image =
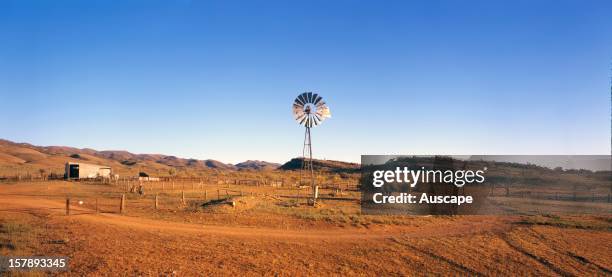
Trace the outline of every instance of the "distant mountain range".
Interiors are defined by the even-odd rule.
[[[273,170],[278,168],[280,164],[261,161],[247,161],[234,165],[210,159],[204,160],[182,158],[159,154],[134,154],[127,151],[97,151],[93,149],[84,149],[62,146],[37,146],[26,143],[17,143],[6,140],[0,139],[0,174],[5,175],[15,172],[37,172],[41,170],[52,172],[62,172],[65,162],[79,162],[111,166],[115,172],[126,174],[135,174],[142,171],[160,175],[167,175],[183,171],[232,170]]]
[[[63,173],[65,162],[78,162],[111,166],[114,172],[121,175],[134,175],[141,171],[160,176],[167,176],[172,174],[183,175],[198,175],[203,172],[212,171],[228,171],[251,170],[255,171],[270,170],[294,170],[302,168],[302,161],[298,157],[282,165],[265,161],[251,160],[235,164],[230,164],[210,159],[204,160],[180,158],[179,157],[159,154],[136,154],[125,151],[99,151],[87,148],[83,149],[63,146],[37,146],[26,143],[17,143],[6,140],[0,139],[0,175],[10,175],[31,173],[36,174],[41,171],[49,173]],[[322,169],[336,172],[343,171],[357,171],[360,165],[336,161],[314,160],[315,169]]]
[[[278,169],[281,165],[277,163],[273,163],[264,161],[254,160],[247,160],[247,161],[236,164],[234,166],[240,169],[262,170],[271,170]]]
[[[608,155],[474,155],[469,158],[471,160],[479,160],[527,164],[532,164],[550,168],[552,169],[559,167],[565,169],[585,169],[595,171],[612,171],[612,161]]]

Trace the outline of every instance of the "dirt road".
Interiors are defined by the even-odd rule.
[[[71,217],[80,221],[97,224],[109,225],[137,230],[162,232],[171,234],[176,233],[210,234],[231,236],[256,237],[275,239],[307,239],[330,240],[382,239],[394,237],[399,234],[409,237],[428,237],[462,235],[490,231],[501,231],[510,229],[510,222],[500,222],[500,220],[482,219],[475,222],[459,222],[450,228],[439,228],[439,226],[427,226],[416,228],[407,228],[391,227],[368,229],[355,229],[350,231],[342,230],[314,230],[300,231],[255,227],[257,228],[223,226],[179,223],[126,216],[110,213],[102,213],[98,214],[93,210],[76,206],[72,203],[71,208]],[[28,196],[13,196],[7,197],[0,194],[0,206],[2,211],[37,213],[58,216],[65,215],[65,203],[58,200],[51,200]]]
[[[515,274],[524,275],[557,275],[561,273],[582,274],[605,274],[609,267],[607,247],[612,245],[611,233],[586,230],[570,230],[567,236],[550,227],[529,228],[517,226],[514,218],[474,217],[469,219],[439,219],[418,227],[410,226],[381,225],[368,228],[350,228],[291,230],[276,228],[226,226],[172,222],[108,213],[96,214],[94,210],[73,205],[71,216],[65,216],[65,203],[60,199],[51,200],[44,197],[15,195],[16,191],[4,190],[0,193],[0,219],[17,216],[30,217],[32,222],[45,228],[40,237],[41,245],[31,254],[66,255],[70,257],[70,275],[96,274],[101,275],[176,275],[180,276],[249,274],[254,275],[325,275],[332,274],[353,275],[357,274],[382,275],[462,274],[483,275]],[[551,243],[568,245],[575,258],[554,247]]]

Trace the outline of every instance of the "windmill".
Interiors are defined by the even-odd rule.
[[[310,92],[305,92],[301,94],[294,100],[292,109],[295,120],[301,125],[305,126],[305,133],[302,160],[302,170],[300,174],[300,185],[302,182],[302,176],[304,172],[310,173],[310,183],[313,195],[313,205],[316,201],[316,190],[312,157],[312,151],[311,134],[310,129],[322,123],[327,118],[331,117],[330,109],[320,95]]]

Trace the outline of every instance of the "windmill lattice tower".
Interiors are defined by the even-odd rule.
[[[313,205],[316,201],[316,186],[314,174],[314,170],[312,156],[312,151],[311,128],[319,125],[327,118],[331,117],[330,109],[320,95],[310,92],[304,92],[294,99],[293,108],[292,107],[294,117],[297,122],[305,127],[305,132],[302,159],[302,169],[300,173],[300,186],[302,183],[303,176],[309,176],[313,197]]]

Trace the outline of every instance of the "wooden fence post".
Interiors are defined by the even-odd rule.
[[[120,204],[120,213],[123,214],[125,207],[125,194],[122,194]]]
[[[183,205],[186,204],[185,200],[185,196],[184,191],[182,191],[181,200]]]
[[[70,198],[66,198],[66,215],[70,215]]]
[[[217,200],[220,200],[220,191],[221,190],[217,189]]]
[[[158,208],[158,194],[156,194],[155,197],[155,203],[154,203],[156,211]]]

